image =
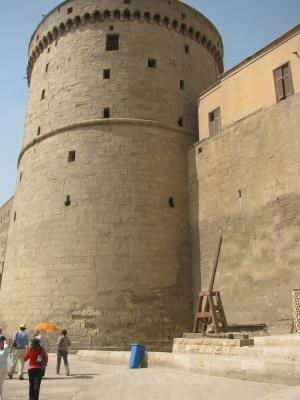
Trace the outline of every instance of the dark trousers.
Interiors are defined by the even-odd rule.
[[[59,373],[60,371],[61,359],[62,357],[64,362],[66,373],[69,374],[68,353],[67,351],[66,351],[58,350],[57,355],[57,365],[56,372]]]
[[[39,398],[40,386],[42,378],[44,374],[44,370],[39,368],[31,368],[33,369],[28,369],[29,381],[29,399],[32,400],[38,400]]]

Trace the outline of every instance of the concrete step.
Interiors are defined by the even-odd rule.
[[[280,358],[286,358],[291,360],[298,361],[300,357],[300,346],[297,345],[297,338],[276,337],[274,341],[269,341],[267,345],[263,345],[264,341],[261,341],[259,345],[252,345],[254,341],[242,339],[226,339],[201,337],[203,338],[192,339],[188,338],[178,338],[174,339],[173,348],[173,353],[196,354],[209,354],[217,356],[222,355],[249,357]],[[293,343],[291,344],[281,344],[279,343]],[[277,343],[277,346],[270,344]]]
[[[284,335],[264,336],[254,337],[254,342],[255,346],[300,346],[300,334],[287,334],[289,335]]]

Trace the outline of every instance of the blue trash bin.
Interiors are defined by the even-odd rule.
[[[130,368],[140,368],[142,365],[143,360],[145,351],[145,346],[137,344],[131,344],[131,349],[130,362],[129,364]]]

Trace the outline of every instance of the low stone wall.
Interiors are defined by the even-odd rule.
[[[299,384],[300,372],[300,362],[296,359],[292,359],[284,357],[278,351],[278,357],[260,357],[255,357],[255,353],[244,357],[240,356],[235,356],[181,353],[154,353],[146,352],[145,366],[150,367],[162,367],[182,369],[186,371],[216,376],[266,382],[281,383],[291,385],[295,385]],[[77,359],[84,361],[92,361],[104,364],[129,365],[130,352],[96,351],[92,351],[82,350],[77,353]]]

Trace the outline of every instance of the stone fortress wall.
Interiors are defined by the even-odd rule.
[[[152,1],[90,1],[75,0],[65,2],[51,12],[41,23],[32,38],[29,49],[28,80],[30,87],[23,142],[19,160],[18,176],[13,208],[14,217],[9,232],[5,263],[5,273],[0,296],[0,303],[9,311],[0,322],[8,333],[20,323],[20,304],[24,304],[22,319],[32,326],[41,320],[50,320],[68,328],[72,335],[98,335],[100,345],[115,344],[127,339],[171,338],[190,328],[192,317],[190,242],[188,220],[187,156],[186,149],[197,138],[197,95],[213,83],[222,69],[222,41],[216,30],[201,14],[177,1],[158,0]],[[105,51],[107,34],[119,34],[119,51]],[[104,79],[103,69],[110,69],[110,79]],[[104,108],[109,108],[111,118],[104,118]],[[156,60],[155,68],[149,68],[149,59]]]
[[[218,82],[201,95],[199,103],[200,127],[200,137],[204,139],[189,149],[190,217],[193,241],[192,249],[194,294],[195,301],[200,288],[207,291],[220,235],[224,236],[215,287],[221,292],[228,323],[236,324],[266,323],[271,332],[289,333],[293,321],[292,289],[300,288],[300,250],[299,246],[300,208],[300,181],[299,177],[300,163],[299,151],[300,103],[300,24],[255,54],[219,77]],[[279,67],[289,64],[293,91],[286,97],[277,102],[273,71]],[[208,139],[208,113],[220,107],[221,131]]]
[[[13,197],[7,201],[4,205],[0,207],[0,276],[0,290],[1,288],[1,283],[4,270],[4,264],[6,249],[8,233],[9,228],[12,216],[13,198]]]

